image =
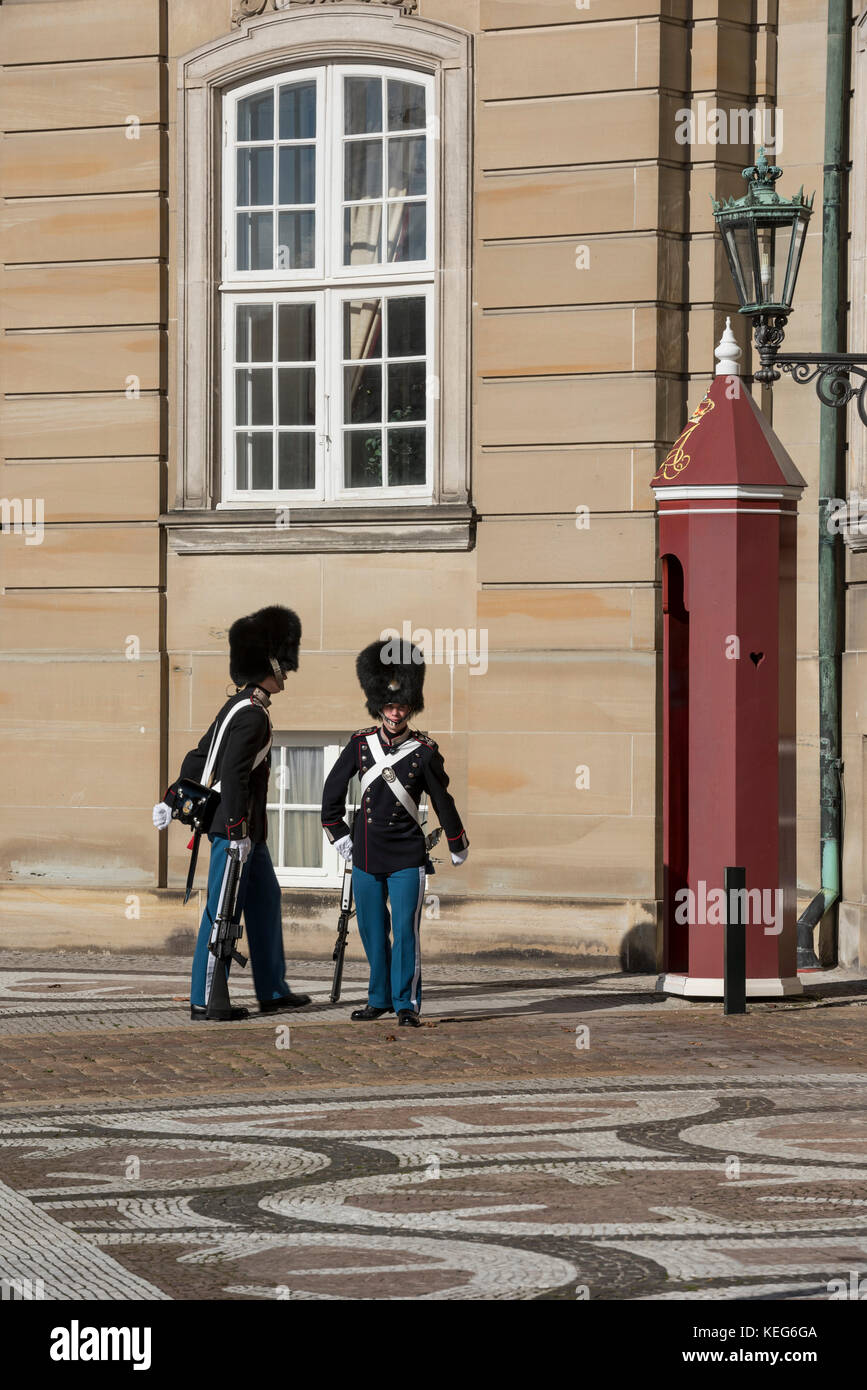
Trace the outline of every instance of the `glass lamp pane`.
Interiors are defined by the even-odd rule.
[[[388,262],[419,261],[426,259],[426,203],[388,203],[388,227],[389,231],[388,252]]]
[[[380,358],[382,354],[382,301],[378,299],[344,301],[343,357],[355,361]]]
[[[281,87],[279,94],[279,139],[284,140],[307,139],[316,137],[316,89],[315,82],[306,82]]]
[[[237,138],[242,141],[257,140],[273,140],[274,110],[273,91],[267,91],[252,95],[239,101],[237,109]]]
[[[757,225],[756,229],[759,265],[759,281],[758,285],[760,296],[758,302],[770,304],[776,302],[777,248],[777,227]]]
[[[807,226],[807,222],[799,217],[792,227],[789,252],[783,292],[783,303],[791,306],[794,296],[795,286],[802,254]]]
[[[382,434],[381,430],[369,431],[344,431],[344,470],[345,486],[349,488],[378,487],[382,485]]]
[[[344,125],[346,134],[363,134],[382,130],[382,83],[380,78],[356,77],[346,77],[344,89],[345,105],[345,116]]]
[[[753,302],[752,282],[751,240],[746,227],[727,225],[724,229],[724,236],[731,269],[739,299],[742,305]]]
[[[425,352],[425,299],[419,296],[392,297],[388,301],[388,353],[389,359],[400,357],[423,356]]]
[[[298,304],[281,304],[278,308],[278,360],[285,362],[313,361],[315,357],[315,305],[300,303]]]
[[[388,486],[422,485],[426,482],[425,432],[424,428],[388,429]]]
[[[280,431],[278,435],[278,487],[281,491],[302,490],[311,490],[315,485],[315,441],[313,432],[301,431]],[[295,799],[316,799],[299,797]]]
[[[425,89],[419,84],[398,80],[388,80],[388,130],[424,129],[426,124]]]
[[[372,203],[345,208],[343,264],[348,265],[357,265],[378,263],[381,259],[382,203]]]

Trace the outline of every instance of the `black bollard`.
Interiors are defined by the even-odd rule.
[[[745,883],[745,869],[740,867],[726,867],[724,873],[726,904],[726,920],[724,944],[724,1015],[746,1014],[746,966],[744,910],[746,902]]]

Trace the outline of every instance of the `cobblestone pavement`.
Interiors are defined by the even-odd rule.
[[[314,997],[310,1007],[286,1017],[258,1016],[238,1025],[192,1025],[187,1017],[188,965],[178,959],[6,952],[0,955],[0,1279],[42,1281],[46,1298],[181,1300],[355,1299],[828,1300],[830,1280],[867,1279],[867,981],[845,972],[808,977],[805,998],[751,1005],[746,1017],[724,1018],[718,1004],[693,1004],[656,995],[653,979],[587,969],[427,966],[423,1029],[397,1029],[392,1017],[367,1026],[348,1022],[349,1009],[364,999],[363,970],[350,964],[340,1006],[327,1004],[330,973],[323,965],[297,961],[288,977]]]

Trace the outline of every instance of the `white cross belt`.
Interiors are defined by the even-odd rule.
[[[393,780],[383,777],[384,772],[420,746],[417,740],[410,739],[396,752],[388,754],[383,751],[377,735],[367,735],[366,742],[374,761],[374,766],[365,773],[360,784],[360,794],[362,798],[372,783],[381,777],[396,798],[417,824],[421,824],[419,809],[406,788],[395,775]]]

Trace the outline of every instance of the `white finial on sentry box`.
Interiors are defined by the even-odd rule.
[[[731,318],[727,317],[726,326],[721,339],[714,351],[714,355],[717,359],[716,375],[739,376],[739,360],[742,354],[731,328]]]

